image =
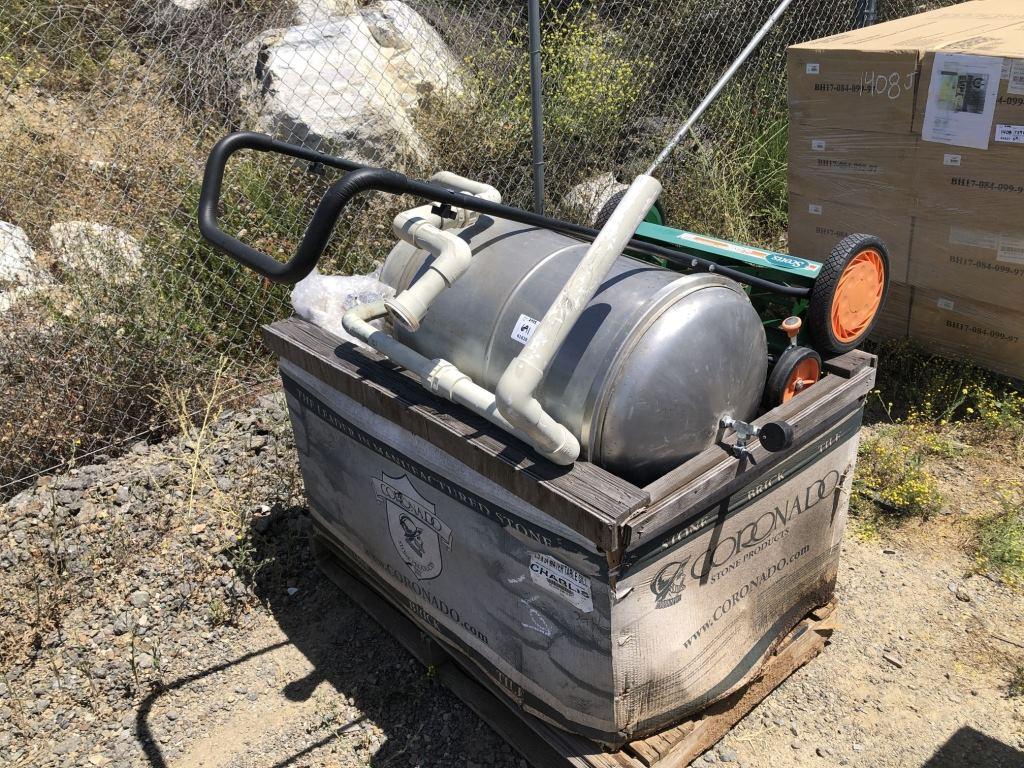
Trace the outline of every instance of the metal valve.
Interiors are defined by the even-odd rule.
[[[743,458],[750,455],[749,441],[756,437],[768,452],[777,452],[789,448],[792,444],[794,437],[792,426],[785,421],[769,422],[759,427],[752,424],[726,416],[721,419],[720,424],[722,429],[732,429],[737,436],[736,443],[728,447],[736,458]]]

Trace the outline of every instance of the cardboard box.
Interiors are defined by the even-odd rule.
[[[1024,217],[999,228],[979,226],[949,218],[938,219],[915,218],[910,259],[909,282],[914,285],[941,291],[954,287],[959,295],[1017,311],[1024,311]]]
[[[792,122],[789,133],[789,185],[793,192],[809,198],[853,205],[898,208],[910,214],[914,198],[913,183],[913,164],[917,140],[912,134],[890,134],[808,126]]]
[[[1013,27],[1020,39],[1014,44],[1019,58],[1001,57],[1001,69],[999,85],[996,93],[991,124],[988,134],[988,147],[1019,146],[1024,152],[1024,55],[1024,24]],[[920,134],[923,128],[930,83],[933,76],[936,53],[927,53],[923,61],[914,119],[914,132]]]
[[[888,294],[882,307],[879,312],[877,323],[871,333],[871,338],[878,341],[894,340],[906,338],[909,334],[910,315],[914,289],[906,284],[892,282],[889,286]]]
[[[1024,147],[993,147],[987,150],[953,147],[943,144],[921,141],[917,148],[914,187],[917,194],[918,215],[927,218],[954,217],[959,224],[970,226],[982,224],[1005,227],[1024,218]]]
[[[809,126],[891,131],[908,133],[912,130],[916,80],[919,69],[919,54],[915,51],[885,51],[839,50],[793,46],[788,50],[787,67],[789,110],[790,118]]]
[[[873,234],[881,238],[886,245],[889,256],[891,280],[902,283],[907,281],[912,221],[911,215],[900,207],[873,207],[853,206],[805,196],[791,191],[789,198],[789,249],[791,254],[818,261],[824,261],[837,243],[850,234],[859,233]]]
[[[942,354],[973,361],[1000,373],[1016,378],[1024,378],[1024,312],[1015,312],[989,303],[979,302],[950,293],[918,288],[914,291],[910,321],[910,336],[927,349]]]
[[[978,2],[963,4],[864,28],[789,47],[787,69],[791,119],[809,125],[900,133],[912,131],[922,54],[958,43],[966,45],[985,39],[1004,27],[1024,20],[1024,8],[1011,2]]]

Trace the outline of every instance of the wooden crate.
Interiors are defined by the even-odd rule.
[[[644,739],[633,741],[616,751],[605,751],[600,745],[555,728],[527,714],[494,685],[474,674],[473,667],[460,660],[458,653],[446,648],[396,610],[369,582],[373,577],[359,571],[353,560],[340,551],[328,532],[319,529],[312,535],[318,566],[358,605],[397,640],[421,663],[430,668],[437,678],[537,768],[684,768],[711,747],[791,674],[823,651],[834,629],[835,599],[807,614],[782,641],[761,668],[758,676],[738,691],[695,716]]]
[[[279,357],[313,520],[360,576],[416,626],[455,656],[475,681],[511,701],[532,722],[545,722],[551,734],[575,733],[578,742],[643,753],[638,738],[654,738],[647,749],[668,748],[665,728],[749,688],[808,612],[828,602],[833,594],[863,403],[874,382],[874,357],[857,351],[826,362],[827,377],[757,421],[788,421],[796,437],[791,448],[771,454],[756,442],[742,459],[731,453],[732,435],[641,489],[585,461],[558,468],[537,457],[528,447],[466,410],[433,396],[398,367],[295,318],[266,328],[265,339]],[[697,745],[714,727],[708,723],[688,738]]]

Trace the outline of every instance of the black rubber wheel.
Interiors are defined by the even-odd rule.
[[[782,352],[769,374],[764,391],[763,402],[765,409],[770,410],[789,400],[820,379],[822,370],[822,358],[816,351],[808,347],[798,346],[791,346]],[[800,379],[807,383],[801,386],[795,379]]]
[[[601,229],[606,224],[612,213],[624,196],[627,190],[623,189],[613,194],[603,205],[595,218],[594,229]],[[667,220],[664,209],[659,201],[655,201],[654,205],[645,220],[660,224],[664,224]]]
[[[827,355],[841,354],[856,348],[868,337],[875,325],[888,293],[890,270],[887,250],[881,238],[865,234],[851,234],[839,242],[830,253],[812,287],[806,317],[808,330],[816,348]],[[844,284],[843,275],[852,267],[852,271]]]

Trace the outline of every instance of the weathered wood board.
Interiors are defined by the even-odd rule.
[[[788,634],[813,607],[827,602],[833,590],[864,398],[874,381],[873,357],[858,354],[829,361],[834,373],[764,418],[788,420],[797,436],[792,448],[770,455],[757,445],[743,460],[716,445],[646,488],[637,488],[583,461],[561,470],[533,457],[528,448],[461,409],[438,400],[391,365],[301,321],[291,320],[266,328],[267,342],[279,355],[306,488],[318,528],[376,590],[471,669],[474,677],[538,720],[614,748],[650,735],[747,687]]]

